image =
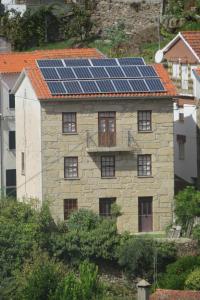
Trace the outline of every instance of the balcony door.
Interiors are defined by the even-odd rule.
[[[153,226],[152,209],[152,197],[139,197],[138,201],[139,203],[139,232],[150,232],[153,230]]]
[[[99,146],[110,147],[115,146],[116,144],[116,113],[114,112],[99,112],[99,123],[98,128],[99,142]]]

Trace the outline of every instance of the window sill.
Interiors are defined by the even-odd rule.
[[[149,176],[137,176],[137,178],[153,178],[155,177],[151,175]]]
[[[76,178],[64,178],[64,180],[71,180],[69,181],[74,180],[80,180],[80,178],[78,177]]]
[[[152,133],[153,131],[154,130],[151,130],[147,131],[138,131],[138,133]]]
[[[16,149],[7,149],[12,152],[16,152]]]
[[[75,133],[71,132],[73,133],[62,133],[62,135],[78,135],[80,133],[74,132]]]
[[[117,177],[113,176],[115,177],[101,177],[101,179],[117,179]]]

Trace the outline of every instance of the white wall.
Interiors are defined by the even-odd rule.
[[[189,182],[193,183],[192,177],[197,177],[197,143],[196,116],[196,106],[189,104],[184,104],[184,108],[180,108],[174,103],[174,142],[175,164],[175,174],[179,176]],[[179,160],[179,150],[177,140],[177,134],[186,136],[185,151],[185,160]],[[184,112],[184,122],[179,122],[179,112]]]
[[[23,197],[28,198],[36,198],[42,200],[42,185],[41,146],[41,110],[40,103],[37,99],[30,82],[26,76],[16,93],[16,157],[17,179],[17,196],[20,201]],[[22,175],[21,168],[21,154],[23,151],[25,154],[25,173],[26,174]]]
[[[26,4],[14,4],[17,2],[14,0],[2,0],[1,2],[5,7],[6,11],[11,11],[9,10],[13,9],[23,14],[26,10]]]

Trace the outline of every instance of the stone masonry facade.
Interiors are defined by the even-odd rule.
[[[52,213],[55,219],[63,220],[64,213],[63,203],[64,199],[77,199],[79,208],[91,209],[95,212],[99,213],[99,198],[116,197],[116,203],[121,207],[122,215],[117,219],[119,232],[127,231],[138,232],[138,197],[153,197],[153,231],[162,231],[172,220],[172,209],[174,185],[173,142],[173,106],[172,99],[156,97],[153,99],[149,98],[131,99],[126,98],[115,100],[110,99],[94,100],[80,100],[52,102],[46,101],[41,103],[42,125],[42,164],[43,174],[42,178],[43,192],[43,199],[50,200]],[[126,133],[130,131],[132,138],[132,146],[131,151],[117,151],[111,152],[115,157],[115,178],[101,178],[101,156],[106,153],[89,153],[87,139],[88,131],[96,142],[98,138],[98,112],[116,112],[116,126],[117,146],[127,146]],[[137,177],[137,154],[152,154],[152,177]],[[62,116],[62,112],[77,112],[77,134],[62,134]],[[137,114],[138,110],[152,110],[152,131],[147,133],[138,133]],[[64,158],[68,156],[77,156],[79,177],[75,179],[64,179]]]

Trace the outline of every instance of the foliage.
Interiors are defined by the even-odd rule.
[[[198,268],[196,269],[189,274],[185,282],[185,288],[191,290],[200,290],[200,268]]]
[[[84,262],[80,264],[79,271],[79,279],[75,276],[74,272],[70,272],[67,276],[59,285],[56,291],[55,296],[55,300],[76,300],[83,299],[81,300],[96,299],[100,299],[103,293],[103,287],[101,283],[99,281],[98,272],[98,268],[93,264],[89,263],[85,260]]]
[[[108,28],[106,34],[106,38],[111,41],[111,46],[112,44],[113,51],[115,54],[116,55],[120,55],[122,49],[121,49],[128,41],[128,37],[125,31],[125,26],[123,22],[121,21],[116,24],[115,24],[110,28]]]
[[[195,217],[199,217],[200,215],[200,191],[195,190],[195,188],[190,186],[191,187],[186,187],[184,190],[179,192],[175,197],[175,212],[177,219],[177,223],[182,226],[182,230],[186,231],[188,224],[192,222],[193,223]]]
[[[185,283],[187,277],[195,268],[200,266],[200,257],[186,256],[188,257],[184,257],[180,258],[175,262],[167,266],[166,271],[166,273],[160,276],[159,282],[159,286],[160,288],[180,290],[184,289]]]

